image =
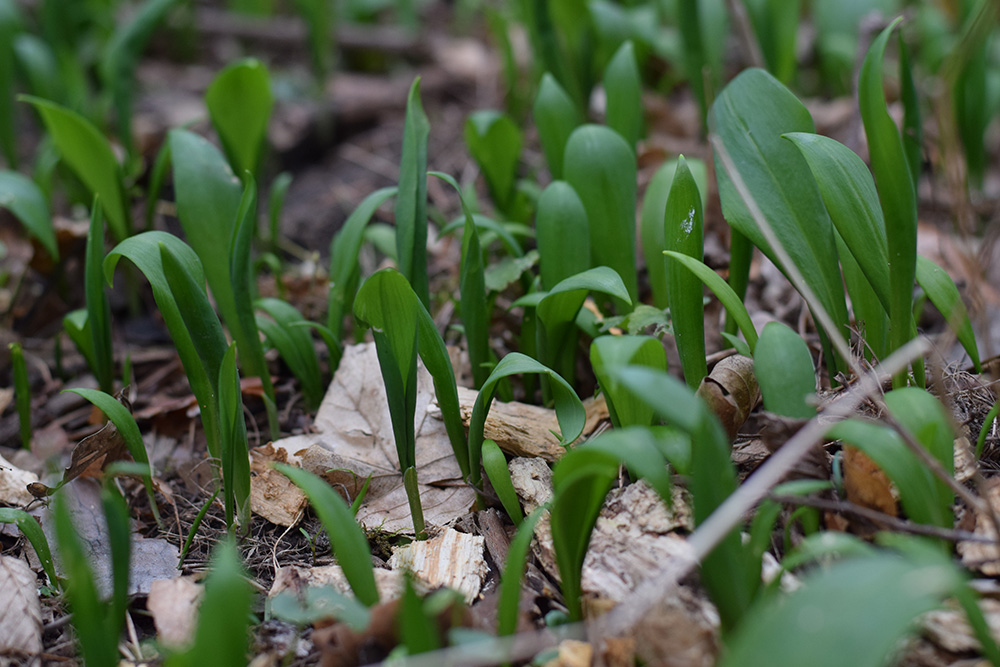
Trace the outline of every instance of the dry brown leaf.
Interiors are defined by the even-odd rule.
[[[303,491],[284,475],[269,466],[274,462],[287,463],[287,451],[277,450],[270,444],[252,450],[250,502],[252,512],[261,516],[274,524],[289,527],[296,525],[309,501]]]
[[[933,643],[946,650],[955,653],[981,651],[982,647],[969,625],[967,616],[963,610],[950,606],[947,608],[933,611],[924,615],[921,619],[922,634]],[[1000,640],[1000,601],[988,598],[982,598],[978,602],[991,633],[995,640]]]
[[[353,499],[355,491],[370,474],[373,481],[357,514],[358,521],[367,529],[412,532],[412,520],[399,466],[386,398],[375,346],[369,343],[347,347],[339,367],[316,416],[313,434],[290,437],[273,444],[287,453],[289,462],[326,477],[338,490]],[[434,394],[432,380],[422,364],[418,364],[415,418],[417,472],[424,515],[428,524],[443,525],[466,513],[475,501],[474,491],[461,482],[461,474],[443,423],[434,417]]]
[[[721,360],[714,366],[710,374],[702,380],[697,392],[709,405],[710,409],[718,416],[732,441],[737,434],[760,399],[760,393],[753,367],[753,362],[751,358],[739,355],[732,355]]]
[[[204,587],[195,582],[191,576],[182,576],[171,579],[163,579],[152,582],[146,604],[147,608],[152,615],[159,640],[165,646],[174,650],[182,649],[192,642],[197,624],[197,613],[201,599],[204,593]]]
[[[858,505],[879,511],[894,517],[898,515],[897,502],[892,484],[883,471],[865,454],[855,447],[845,446],[843,450],[843,467],[844,485],[848,500]]]
[[[0,503],[10,506],[22,506],[32,502],[33,496],[27,490],[28,486],[38,482],[38,476],[34,473],[15,467],[0,455]]]
[[[588,667],[592,664],[594,651],[592,645],[588,642],[576,640],[563,640],[558,647],[558,656],[554,659],[546,663],[546,667]]]
[[[41,607],[38,596],[36,576],[24,561],[8,556],[0,556],[0,591],[3,591],[3,604],[0,604],[0,654],[11,652],[20,652],[34,654],[42,651],[42,632]]]
[[[442,587],[451,588],[462,593],[467,604],[472,604],[478,596],[488,570],[484,556],[484,538],[446,528],[441,534],[429,540],[417,541],[395,549],[389,561],[389,566],[394,570],[409,571],[430,590]]]

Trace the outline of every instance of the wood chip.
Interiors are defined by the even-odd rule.
[[[9,556],[0,556],[0,591],[3,591],[3,603],[0,607],[0,654],[9,652],[38,653],[42,651],[42,634],[41,607],[38,596],[36,576],[24,561]]]
[[[975,516],[975,525],[974,532],[978,535],[989,538],[992,542],[986,543],[982,542],[962,541],[957,544],[957,551],[961,555],[962,563],[967,568],[978,571],[987,576],[1000,576],[1000,549],[996,544],[997,536],[991,520],[982,513],[977,512]],[[992,507],[994,512],[1000,511],[1000,480],[993,479],[989,481],[985,499]]]
[[[472,604],[478,596],[488,570],[484,556],[484,538],[446,528],[444,532],[430,540],[418,541],[395,549],[389,561],[392,570],[406,570],[432,589],[444,586],[462,593],[467,604]]]

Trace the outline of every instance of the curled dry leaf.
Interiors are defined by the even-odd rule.
[[[10,506],[23,506],[33,501],[33,495],[28,491],[28,487],[38,482],[38,476],[34,473],[18,468],[0,456],[0,503]]]
[[[36,577],[27,564],[16,558],[8,556],[0,556],[0,591],[3,591],[3,603],[0,607],[0,654],[7,654],[13,652],[36,654],[42,651],[42,635],[41,607],[36,589],[37,585]]]
[[[740,355],[734,355],[720,360],[698,388],[697,392],[708,404],[710,408],[719,418],[731,440],[735,439],[736,435],[760,399],[760,393],[753,367],[753,359]]]
[[[898,516],[896,491],[886,474],[865,454],[855,447],[845,446],[843,450],[843,469],[844,485],[848,500],[858,505],[879,511],[893,517]]]

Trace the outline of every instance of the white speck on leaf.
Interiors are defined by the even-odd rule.
[[[688,216],[681,225],[682,230],[685,234],[689,234],[693,231],[695,211],[692,207],[689,211]]]

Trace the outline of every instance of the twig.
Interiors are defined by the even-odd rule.
[[[873,522],[883,524],[897,531],[943,539],[954,542],[963,541],[970,541],[988,543],[994,543],[994,539],[967,531],[951,529],[905,521],[884,513],[846,501],[830,500],[809,496],[793,496],[768,494],[767,498],[776,502],[812,507],[835,512],[852,514],[869,520]]]
[[[687,541],[687,553],[655,572],[635,589],[633,596],[594,623],[592,636],[596,642],[602,638],[617,635],[635,626],[647,612],[673,588],[681,578],[694,569],[743,519],[744,515],[790,472],[795,465],[824,437],[829,428],[830,418],[845,418],[853,414],[862,402],[880,391],[882,377],[890,377],[906,368],[911,361],[927,351],[929,344],[921,339],[914,339],[893,353],[875,370],[861,375],[859,381],[847,389],[843,396],[824,411],[822,423],[819,416],[813,418],[764,463],[699,526]]]

